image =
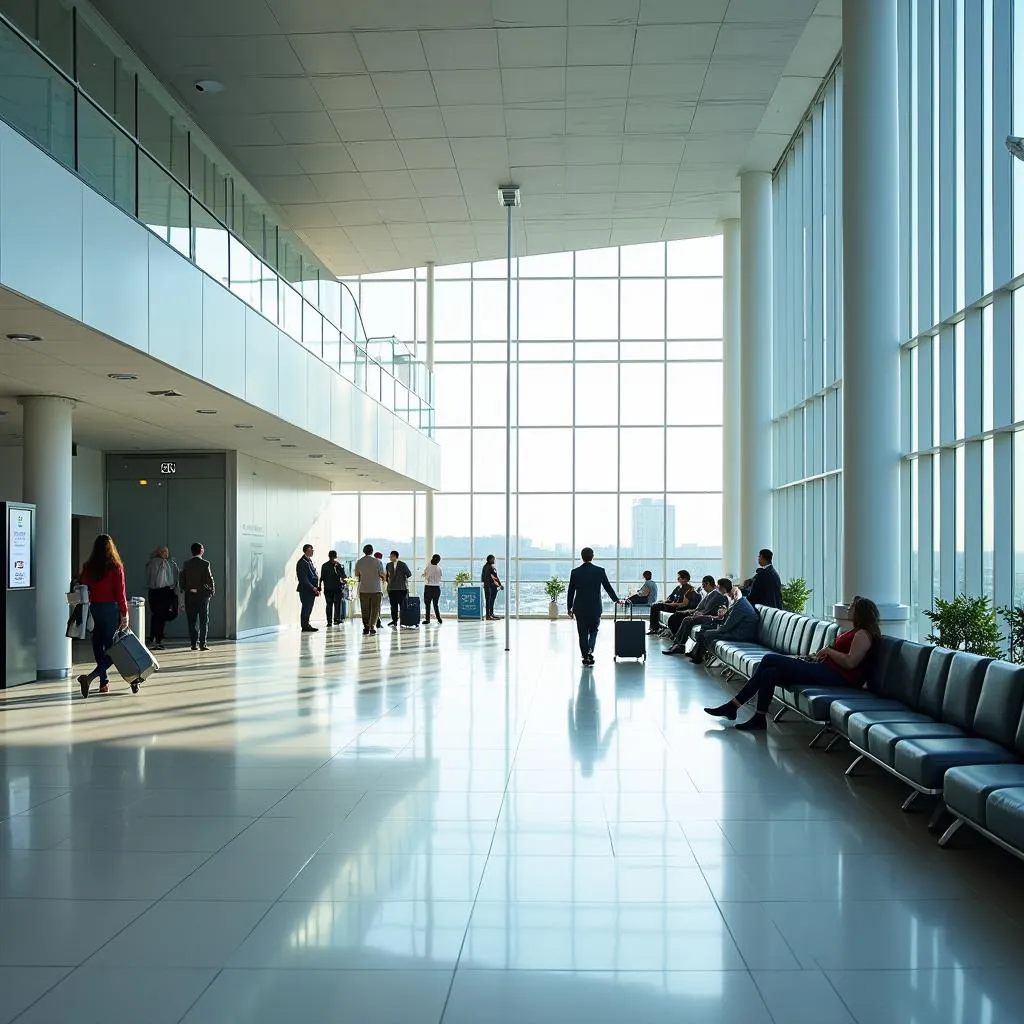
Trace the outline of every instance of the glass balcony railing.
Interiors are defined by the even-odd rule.
[[[130,215],[351,382],[416,428],[433,435],[432,373],[399,338],[368,338],[352,291],[303,250],[297,239],[268,216],[266,205],[220,165],[209,143],[189,129],[97,34],[72,4],[59,0],[0,0],[0,118],[70,169],[104,197]]]

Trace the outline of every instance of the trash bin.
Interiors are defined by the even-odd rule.
[[[128,602],[129,606],[129,626],[135,635],[140,638],[145,639],[146,635],[146,614],[145,610],[146,600],[140,597],[131,597]]]

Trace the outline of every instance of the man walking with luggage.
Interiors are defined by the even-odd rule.
[[[189,629],[192,650],[209,651],[207,642],[208,634],[210,601],[215,592],[215,586],[210,563],[203,558],[205,550],[201,543],[196,542],[191,545],[192,557],[184,563],[180,576],[180,586],[184,594],[186,615]]]
[[[303,554],[296,564],[297,590],[300,597],[300,623],[302,632],[314,632],[319,630],[310,624],[310,618],[316,598],[320,594],[319,577],[313,559],[314,549],[312,545],[307,543],[302,550]]]
[[[391,608],[391,620],[388,625],[392,628],[398,628],[402,620],[402,616],[408,597],[408,581],[411,577],[411,571],[406,563],[400,560],[398,550],[392,550],[385,571],[387,587]]]
[[[594,551],[588,547],[581,550],[582,564],[571,571],[567,594],[568,613],[570,618],[575,617],[583,665],[593,665],[595,661],[593,655],[602,612],[602,588],[614,603],[618,603],[618,598],[608,579],[604,568],[593,565]]]

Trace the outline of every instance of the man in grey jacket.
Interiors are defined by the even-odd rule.
[[[705,576],[702,581],[703,596],[695,611],[672,617],[669,621],[669,628],[673,630],[673,645],[661,653],[671,655],[685,653],[685,644],[696,626],[706,627],[722,624],[733,586],[731,579],[721,578],[716,582],[712,576]]]
[[[696,645],[688,656],[693,661],[698,664],[702,663],[707,653],[712,650],[715,642],[721,639],[731,639],[737,641],[752,641],[756,639],[759,622],[759,616],[755,608],[738,589],[733,591],[734,600],[720,627],[704,627],[697,636]]]

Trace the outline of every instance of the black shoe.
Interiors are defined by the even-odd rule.
[[[652,628],[652,629],[648,630],[646,635],[660,635],[661,631],[660,629],[656,629]]]
[[[209,651],[210,649],[208,645],[209,644],[203,643],[199,645],[199,650],[202,651]]]
[[[399,623],[391,621],[393,622],[389,622],[388,626],[393,629],[397,627]]]
[[[80,686],[81,693],[83,698],[88,698],[91,682],[89,675],[80,675],[77,680]]]
[[[304,626],[301,631],[309,633],[312,632],[317,632],[319,631],[317,627],[308,626]]]
[[[363,632],[363,636],[367,636],[370,635],[370,629],[364,627]]]
[[[662,651],[661,653],[664,655],[674,655],[681,654],[685,653],[683,648],[677,646],[673,646],[668,649]]]
[[[745,722],[737,724],[734,728],[743,731],[766,731],[767,728],[766,715],[756,711],[753,716]]]
[[[731,721],[736,720],[737,708],[731,701],[718,707],[704,708],[705,713],[714,717],[726,718]]]
[[[429,619],[422,621],[422,626],[427,626],[431,623]]]
[[[191,649],[192,651],[196,651],[198,649],[197,644],[193,643],[191,645]]]
[[[138,694],[140,686],[140,679],[136,679],[130,682],[130,687],[132,694]]]
[[[372,635],[376,635],[377,631],[376,629],[372,629],[369,631],[369,635],[374,636]]]

